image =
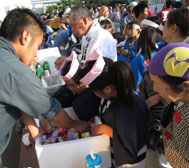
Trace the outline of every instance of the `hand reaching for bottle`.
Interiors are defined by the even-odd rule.
[[[88,128],[88,123],[87,122],[78,120],[77,122],[75,119],[74,124],[74,128],[80,133],[86,132]]]
[[[58,70],[59,70],[64,61],[67,57],[65,56],[61,56],[57,58],[54,64],[55,64],[55,68]]]

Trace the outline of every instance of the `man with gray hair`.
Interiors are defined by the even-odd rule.
[[[112,36],[108,31],[101,28],[99,23],[92,20],[92,13],[84,6],[76,6],[71,9],[71,12],[69,18],[72,27],[72,31],[79,37],[82,37],[81,55],[78,56],[78,59],[82,62],[84,62],[88,56],[90,56],[94,50],[94,49],[98,48],[102,53],[103,56],[112,59],[113,61],[117,61],[116,44],[116,43]],[[55,66],[58,70],[65,58],[66,57],[59,57],[55,62]]]
[[[102,17],[105,19],[108,19],[109,17],[109,8],[107,6],[103,5],[102,5],[99,12],[99,20],[101,16]]]

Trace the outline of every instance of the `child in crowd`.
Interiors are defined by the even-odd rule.
[[[149,26],[156,28],[158,28],[161,23],[161,21],[159,17],[157,16],[153,16],[149,17],[143,20],[143,28],[145,28]]]
[[[110,20],[109,19],[105,19],[101,21],[100,22],[100,26],[104,29],[108,31],[112,34],[114,30],[113,31],[113,26]]]
[[[122,55],[121,55],[120,51],[124,48],[125,42],[125,37],[122,33],[118,32],[114,33],[112,35],[117,42],[117,60],[120,61],[127,61],[127,58]]]
[[[92,130],[92,134],[96,135],[104,134],[109,135],[112,141],[113,151],[112,160],[113,158],[113,167],[129,167],[142,168],[144,167],[145,153],[145,145],[147,140],[148,130],[148,110],[146,105],[138,95],[134,94],[134,78],[132,70],[128,63],[122,61],[114,62],[107,58],[103,58],[101,54],[95,50],[91,57],[90,56],[84,65],[84,68],[79,71],[79,76],[80,82],[89,85],[89,86],[97,96],[103,99],[101,102],[101,107],[99,113],[103,124],[95,126]]]
[[[64,62],[59,71],[59,73],[65,81],[66,85],[63,86],[53,97],[60,101],[60,104],[61,102],[63,108],[68,107],[73,107],[74,111],[78,114],[78,119],[88,121],[91,117],[91,115],[98,115],[98,108],[100,103],[100,99],[94,95],[92,91],[88,88],[87,89],[87,85],[80,83],[77,77],[78,73],[79,68],[80,70],[80,65],[77,59],[77,56],[75,52],[72,52],[72,53]],[[91,111],[90,112],[90,113],[87,112]]]
[[[65,85],[64,85],[55,93],[53,97],[57,99],[61,104],[63,108],[72,107],[73,107],[74,112],[76,113],[76,118],[74,119],[78,119],[86,121],[90,120],[92,117],[98,115],[98,111],[100,103],[100,99],[96,96],[94,94],[88,87],[87,89],[87,85],[80,83],[77,76],[78,74],[78,70],[81,68],[78,60],[77,59],[77,54],[73,51],[71,55],[70,56],[66,58],[64,62],[60,68],[59,73],[64,80],[65,81]],[[48,121],[44,119],[41,119],[40,122],[41,127],[45,130],[46,130]]]
[[[157,36],[157,40],[158,50],[159,50],[163,47],[165,46],[165,42],[163,40],[163,32],[160,18],[157,16],[153,16],[151,17],[150,17],[146,19],[144,19],[143,23],[143,27],[145,28],[150,26],[151,27],[155,28],[157,32],[158,38]]]
[[[44,45],[43,43],[44,47],[44,48],[48,48],[53,46],[54,44],[53,35],[54,37],[54,32],[51,26],[51,23],[53,19],[48,19],[45,21],[46,29],[46,33],[44,37]]]
[[[140,25],[137,21],[133,21],[127,24],[127,40],[125,44],[124,50],[121,51],[121,54],[126,57],[127,62],[129,62],[129,63],[133,60],[137,53],[138,45],[138,41],[139,35],[141,30]]]
[[[148,28],[143,29],[138,40],[138,54],[133,60],[131,63],[131,64],[134,74],[136,85],[136,92],[138,93],[140,92],[139,87],[140,84],[144,76],[144,70],[149,66],[149,62],[151,58],[155,55],[156,51],[158,48],[156,41],[157,41],[157,34],[155,29],[151,27],[146,27]]]

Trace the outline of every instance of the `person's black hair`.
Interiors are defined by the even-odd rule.
[[[125,40],[125,35],[124,37],[123,33],[119,32],[116,32],[112,34],[113,38],[116,39],[118,44],[123,41]]]
[[[7,16],[6,16],[1,25],[0,30],[0,35],[8,40],[12,41],[16,41],[16,40],[21,33],[26,29],[30,30],[32,35],[37,32],[39,32],[36,30],[41,29],[44,33],[46,32],[46,28],[44,23],[38,14],[27,8],[17,8],[8,12]]]
[[[163,30],[162,32],[159,28],[155,30],[158,32],[156,33],[159,33],[162,37],[163,35]]]
[[[103,19],[105,20],[100,21],[100,25],[102,28],[107,30],[108,29],[112,28],[112,23],[107,19]]]
[[[58,17],[62,18],[63,12],[64,11],[60,11],[58,14]]]
[[[49,13],[49,16],[48,14],[47,19],[52,19],[53,17],[51,13]]]
[[[186,37],[189,36],[189,10],[186,8],[182,8],[184,9],[179,9],[169,12],[167,19],[168,26],[170,26],[174,24],[177,24],[175,25],[179,28],[180,34],[182,37]]]
[[[147,9],[147,5],[145,3],[141,3],[137,5],[137,7],[136,5],[134,11],[135,13],[135,17],[138,18],[140,14],[140,13],[144,13],[145,9],[146,7]]]
[[[172,5],[172,8],[178,9],[182,7],[182,2],[180,1],[181,2],[173,1],[171,7]]]
[[[166,2],[166,8],[170,8],[173,7],[174,3],[172,0],[166,0],[165,4]]]
[[[135,12],[136,6],[134,6],[131,12],[131,14],[134,14],[135,16]]]
[[[135,85],[134,75],[132,69],[129,64],[123,61],[114,62],[110,59],[108,58],[104,58],[105,64],[104,68],[101,74],[90,84],[89,83],[90,88],[94,91],[103,91],[103,89],[107,86],[113,85],[115,88],[117,92],[117,97],[121,102],[125,103],[129,106],[132,106],[132,103],[134,98],[133,93],[134,93]],[[85,68],[81,69],[78,76],[81,79],[88,73],[93,66],[95,62],[96,61],[90,61]]]
[[[149,8],[148,5],[148,1],[140,1],[139,4],[143,4],[147,5],[147,8]]]
[[[183,92],[184,90],[184,89],[181,85],[182,83],[186,81],[187,80],[179,77],[169,76],[160,76],[161,79],[165,81],[165,82],[171,86],[172,91],[176,92],[174,93],[178,93],[178,94]]]
[[[145,57],[145,60],[151,59],[151,54],[152,52],[157,50],[157,43],[156,45],[157,39],[157,33],[155,29],[156,28],[148,27],[144,29],[143,29],[141,33],[140,34],[138,41],[138,52],[141,48],[141,55],[142,53]]]
[[[132,21],[128,23],[126,27],[128,29],[133,29],[133,25],[135,24],[139,26],[140,26],[140,23],[137,21]]]
[[[92,20],[92,13],[86,6],[78,5],[76,7],[75,5],[72,9],[71,7],[71,13],[73,13],[73,19],[75,20],[79,19],[83,16],[85,16],[89,19]]]
[[[64,76],[69,72],[70,68],[72,62],[70,61],[66,63],[62,69],[60,73],[60,75]],[[80,66],[77,71],[73,77],[72,78],[72,79],[75,83],[79,85],[80,83],[80,82],[78,77]]]

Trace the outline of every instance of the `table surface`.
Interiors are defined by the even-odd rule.
[[[21,142],[20,158],[19,164],[19,168],[28,167],[35,168],[39,168],[37,157],[35,149],[35,146],[33,145],[28,147],[26,146],[22,143]],[[26,132],[27,134],[27,130],[25,128],[23,131],[23,136]]]

